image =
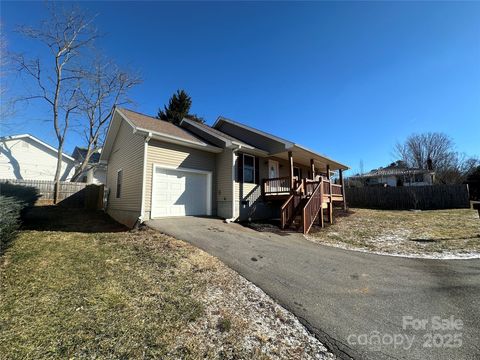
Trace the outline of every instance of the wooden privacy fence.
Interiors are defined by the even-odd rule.
[[[86,183],[70,182],[59,182],[59,195],[57,204],[68,207],[95,209],[103,209],[103,199],[104,185],[87,185]],[[7,179],[0,179],[0,191],[3,182],[37,189],[39,197],[35,205],[50,205],[54,203],[54,199],[55,185],[54,181],[44,180],[29,180]]]
[[[428,210],[458,208],[470,208],[468,186],[464,184],[460,185],[443,185],[425,186],[403,187],[377,187],[345,188],[347,205],[351,207],[380,209],[391,210],[402,210],[411,209]]]

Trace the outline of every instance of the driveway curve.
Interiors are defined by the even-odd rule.
[[[345,250],[312,243],[296,233],[282,234],[259,232],[234,223],[227,224],[218,219],[193,217],[159,219],[146,222],[149,227],[186,241],[217,257],[233,269],[262,289],[279,303],[297,316],[309,330],[342,359],[480,359],[480,260],[439,260],[392,257]]]

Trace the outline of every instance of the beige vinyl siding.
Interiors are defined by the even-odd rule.
[[[261,185],[263,179],[268,178],[268,160],[271,159],[279,162],[280,177],[284,177],[289,176],[289,165],[287,160],[280,159],[273,157],[259,157],[259,176],[260,184],[242,183],[236,180],[237,169],[235,167],[234,195],[235,201],[235,213],[234,217],[240,220],[269,218],[277,216],[276,212],[280,211],[278,206],[264,203],[262,198]],[[303,178],[308,176],[309,167],[299,165],[294,162],[294,166],[301,168]],[[238,164],[236,160],[234,164]]]
[[[233,208],[232,210],[233,202],[233,153],[231,149],[226,149],[221,153],[216,155],[216,173],[217,177],[216,181],[217,185],[217,216],[228,219],[233,217]]]
[[[145,188],[145,217],[150,219],[151,204],[152,184],[153,166],[154,164],[177,168],[187,168],[212,172],[212,213],[216,215],[215,188],[215,154],[208,152],[179,145],[167,143],[153,139],[148,142],[147,153],[146,175]]]
[[[264,165],[267,158],[259,158],[259,176],[260,184],[250,183],[244,183],[237,180],[238,172],[238,158],[239,154],[235,154],[235,168],[234,195],[235,199],[234,203],[235,209],[235,213],[234,217],[243,220],[250,218],[254,219],[258,217],[255,213],[257,209],[257,205],[262,202],[261,193],[261,183],[263,178],[267,177],[268,165]],[[248,205],[242,202],[248,201]]]
[[[133,133],[133,128],[123,120],[119,129],[108,161],[107,172],[107,186],[110,190],[108,206],[108,212],[117,220],[127,225],[132,226],[141,213],[142,182],[143,170],[144,137]],[[116,191],[117,173],[119,169],[123,169],[123,180],[120,199],[116,197]]]

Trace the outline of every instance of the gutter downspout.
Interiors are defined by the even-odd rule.
[[[235,146],[232,150],[232,188],[233,186],[232,193],[232,218],[226,219],[225,220],[226,224],[227,223],[235,222],[238,217],[235,213],[235,205],[236,201],[235,190],[235,151],[240,150],[242,146],[240,145],[235,145]]]
[[[141,199],[141,213],[139,218],[138,221],[141,225],[145,220],[145,197],[146,175],[147,159],[148,149],[148,143],[152,137],[152,133],[150,132],[149,131],[146,135],[144,142],[143,166],[142,184]]]

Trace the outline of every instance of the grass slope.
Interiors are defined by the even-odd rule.
[[[119,359],[203,359],[207,358],[244,359],[333,359],[333,355],[304,329],[294,316],[281,307],[259,289],[210,255],[183,242],[151,230],[128,231],[101,213],[86,213],[81,210],[70,210],[52,207],[41,207],[28,212],[23,229],[0,258],[0,359],[57,359],[80,358]]]
[[[0,353],[17,358],[79,357],[124,358],[163,357],[168,355],[169,346],[185,325],[202,314],[202,304],[192,296],[203,284],[181,265],[188,257],[187,249],[157,234],[131,233],[98,233],[94,234],[24,231],[8,251],[1,269],[0,326]]]
[[[351,209],[348,214],[340,213],[335,218],[337,223],[324,229],[314,228],[309,238],[317,242],[326,244],[388,253],[423,254],[461,253],[480,252],[480,220],[476,211],[467,209],[424,211],[397,211],[358,209]]]

